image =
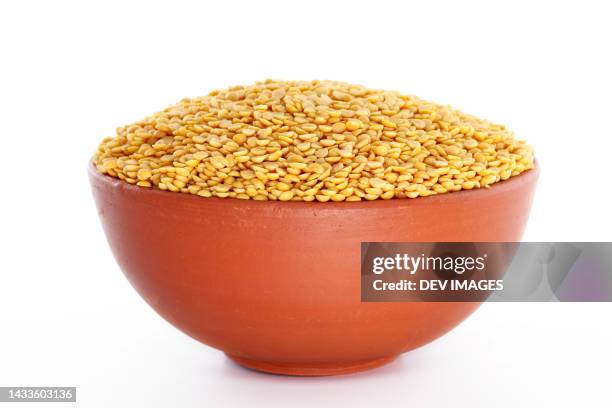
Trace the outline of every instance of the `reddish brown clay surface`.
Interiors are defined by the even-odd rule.
[[[131,284],[158,313],[176,327],[207,345],[220,349],[240,364],[260,371],[296,375],[330,375],[363,370],[384,364],[400,354],[430,342],[450,330],[469,315],[479,305],[472,303],[360,303],[360,241],[426,242],[433,241],[519,241],[527,220],[538,175],[538,168],[487,188],[422,198],[332,203],[282,202],[208,198],[141,188],[100,174],[90,165],[89,173],[98,212],[114,255]]]

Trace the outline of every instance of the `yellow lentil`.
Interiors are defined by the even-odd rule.
[[[118,129],[116,135],[103,139],[92,159],[100,172],[142,187],[194,194],[204,197],[234,197],[240,199],[293,201],[354,201],[399,198],[414,198],[484,187],[520,174],[534,167],[533,150],[525,142],[518,140],[503,126],[436,104],[396,92],[366,89],[362,86],[330,81],[266,81],[251,85],[213,91],[207,96],[185,99],[149,117]]]

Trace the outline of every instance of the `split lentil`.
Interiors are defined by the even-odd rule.
[[[457,110],[396,92],[371,90],[358,85],[330,81],[290,82],[267,80],[251,86],[238,86],[211,92],[208,96],[184,99],[177,104],[142,120],[117,129],[116,136],[104,138],[92,159],[100,172],[138,186],[211,197],[263,200],[335,202],[419,197],[484,187],[520,174],[534,167],[533,150],[523,141],[518,140],[503,126],[462,113]]]

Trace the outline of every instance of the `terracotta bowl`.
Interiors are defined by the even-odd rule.
[[[209,198],[137,187],[99,173],[90,165],[89,175],[98,212],[109,243],[119,265],[136,290],[166,320],[195,339],[224,352],[237,363],[256,370],[289,375],[332,375],[368,369],[385,364],[401,354],[432,341],[450,330],[475,310],[477,303],[361,303],[360,298],[360,241],[428,242],[433,241],[517,241],[521,238],[528,216],[538,175],[538,168],[487,188],[422,198],[333,203],[283,202]]]

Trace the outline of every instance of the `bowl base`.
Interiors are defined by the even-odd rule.
[[[358,362],[331,364],[320,364],[306,365],[286,363],[274,363],[259,361],[231,355],[226,355],[233,361],[246,368],[261,372],[280,375],[295,376],[327,376],[353,373],[373,369],[382,366],[391,362],[397,358],[397,355],[371,360]]]

